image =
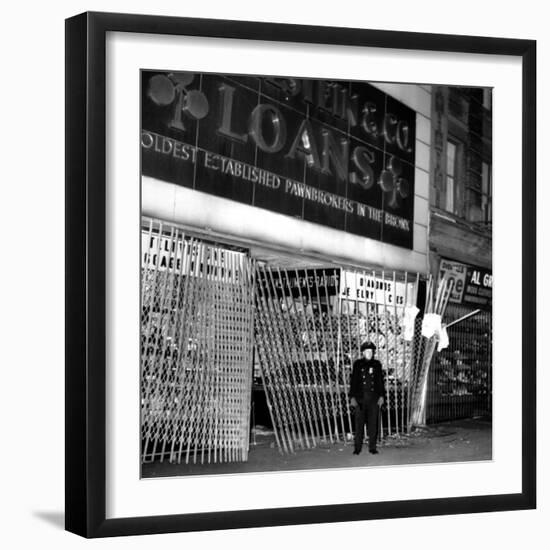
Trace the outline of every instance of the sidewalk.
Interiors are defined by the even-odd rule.
[[[273,432],[259,429],[254,432],[247,462],[242,463],[192,464],[171,464],[167,461],[144,464],[142,468],[142,477],[158,477],[190,475],[205,475],[256,472],[358,467],[491,460],[492,454],[492,425],[490,420],[478,418],[445,423],[430,426],[415,431],[409,435],[393,436],[384,440],[379,446],[379,455],[370,455],[365,445],[362,453],[357,456],[352,454],[353,448],[352,442],[342,443],[319,442],[317,447],[303,450],[299,449],[293,454],[281,454],[275,444]]]

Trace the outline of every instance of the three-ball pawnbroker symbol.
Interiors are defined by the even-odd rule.
[[[409,197],[409,181],[402,176],[403,167],[401,160],[395,156],[391,156],[387,164],[387,168],[381,172],[378,182],[382,190],[386,193],[390,194],[390,199],[388,205],[391,208],[396,208],[400,206],[400,200]]]
[[[150,79],[147,93],[150,99],[158,106],[168,106],[174,104],[172,116],[168,126],[181,130],[185,130],[184,119],[185,116],[195,120],[199,120],[205,117],[209,111],[209,103],[207,98],[204,93],[199,90],[189,90],[188,88],[193,82],[196,76],[192,73],[178,72],[165,75],[160,74],[154,76]]]

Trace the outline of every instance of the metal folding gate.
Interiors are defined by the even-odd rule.
[[[305,269],[282,269],[256,264],[256,307],[255,342],[268,405],[279,449],[283,452],[292,452],[296,449],[314,447],[321,441],[347,440],[353,431],[353,423],[347,394],[353,361],[360,356],[360,344],[366,340],[374,342],[385,372],[386,386],[386,403],[381,415],[380,436],[407,432],[411,383],[415,375],[413,338],[405,339],[403,322],[405,309],[416,301],[418,276],[383,272],[348,270],[337,268]]]
[[[451,326],[448,330],[450,346],[435,356],[428,383],[427,408],[427,422],[439,422],[461,418],[491,415],[492,401],[492,312],[482,310],[463,321]],[[462,305],[450,304],[446,311],[445,322],[450,323],[472,312],[472,309]]]
[[[333,321],[333,316],[327,304],[329,300],[327,278],[337,275],[327,270],[323,271],[321,284],[315,283],[315,297],[309,285],[301,286],[300,279],[308,276],[306,271],[299,272],[265,267],[257,263],[256,268],[257,309],[255,334],[261,372],[278,447],[284,452],[292,452],[297,448],[315,447],[319,439],[334,441],[346,433],[345,415],[350,415],[345,394],[347,385],[346,373],[337,359],[335,331],[337,327]]]
[[[253,297],[253,273],[250,260],[245,253],[211,244],[188,235],[176,227],[149,220],[142,231],[141,332],[141,412],[142,462],[167,458],[173,462],[215,462],[246,461],[248,452],[252,371]]]
[[[380,417],[379,437],[407,432],[410,426],[412,405],[418,401],[418,388],[423,381],[425,340],[420,334],[420,317],[410,323],[406,337],[405,319],[417,301],[419,274],[359,270],[336,267],[283,269],[252,260],[245,251],[216,244],[189,235],[175,226],[145,219],[142,236],[141,335],[141,410],[142,462],[167,459],[173,462],[228,462],[248,460],[254,346],[278,448],[282,453],[314,447],[321,442],[349,441],[354,429],[348,396],[352,364],[360,355],[361,342],[373,341],[385,373],[386,396]],[[430,375],[428,402],[433,404],[434,379],[442,369],[436,367]],[[433,419],[434,407],[428,408],[428,420]],[[441,354],[437,365],[444,365],[445,354]],[[489,371],[478,368],[479,377]]]

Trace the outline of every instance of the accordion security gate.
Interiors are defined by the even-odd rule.
[[[408,430],[410,391],[414,386],[417,369],[413,342],[405,340],[403,322],[405,307],[416,302],[418,275],[409,278],[406,274],[342,270],[338,268],[310,270],[289,270],[263,266],[258,263],[256,267],[256,314],[255,335],[258,358],[269,408],[279,449],[284,452],[313,447],[320,441],[331,442],[349,438],[354,429],[347,396],[352,364],[360,355],[360,344],[366,340],[374,341],[385,372],[386,404],[381,413],[379,435],[399,434]],[[418,329],[413,340],[419,342]]]
[[[461,418],[491,415],[492,377],[492,312],[483,310],[464,321],[451,326],[449,330],[450,346],[435,357],[428,383],[427,422],[439,422]],[[473,309],[457,304],[450,304],[446,311],[445,322],[450,323],[470,313]]]
[[[353,360],[360,357],[360,344],[367,339],[374,342],[385,373],[386,397],[380,417],[379,437],[408,431],[411,397],[415,391],[423,345],[417,320],[414,338],[404,339],[405,307],[416,303],[418,277],[394,272],[347,270],[336,267],[320,269],[282,269],[255,262],[243,252],[210,243],[186,234],[177,227],[150,220],[142,232],[141,345],[141,402],[142,462],[167,459],[176,463],[234,462],[248,459],[252,379],[252,350],[255,346],[278,449],[284,453],[314,447],[321,442],[347,441],[353,432],[353,417],[347,396]]]
[[[150,220],[142,232],[141,331],[141,410],[142,462],[167,459],[179,463],[246,461],[248,453],[252,366],[253,290],[251,261],[244,253],[217,246],[187,235],[178,228]]]

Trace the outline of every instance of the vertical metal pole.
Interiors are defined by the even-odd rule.
[[[170,409],[170,416],[166,420],[166,433],[162,443],[161,458],[161,463],[164,459],[165,453],[169,452],[170,461],[174,441],[176,436],[179,412],[179,406],[177,397],[179,390],[177,386],[178,372],[177,362],[174,359],[174,351],[176,347],[177,313],[177,308],[180,290],[181,276],[177,271],[178,244],[183,237],[183,232],[180,237],[180,232],[176,229],[175,234],[175,238],[170,248],[169,258],[173,260],[173,271],[169,278],[172,282],[166,306],[167,312],[167,328],[170,332],[164,349],[163,356],[167,361],[167,365],[168,370],[165,383],[166,387],[166,402]],[[166,451],[166,446],[171,439],[170,451]]]
[[[214,411],[215,407],[214,402],[214,383],[217,358],[217,337],[216,314],[219,298],[219,293],[217,288],[218,266],[218,259],[221,252],[221,248],[217,246],[213,246],[209,249],[211,253],[207,263],[207,268],[208,308],[205,315],[205,320],[207,323],[206,339],[205,346],[207,359],[204,366],[205,372],[204,388],[205,402],[203,413],[204,446],[206,449],[207,460],[210,464],[212,451],[212,438]]]
[[[166,374],[166,379],[164,392],[165,400],[165,406],[168,410],[166,416],[164,424],[165,428],[160,452],[161,462],[163,462],[168,441],[173,437],[174,427],[176,420],[176,411],[174,393],[175,368],[172,351],[173,347],[173,339],[175,331],[175,324],[173,321],[173,308],[174,298],[179,280],[177,276],[177,254],[178,230],[174,227],[174,237],[169,247],[166,283],[166,299],[163,305],[162,314],[163,333],[167,334],[162,347],[161,354]]]
[[[362,357],[361,350],[361,345],[363,342],[363,338],[361,334],[361,326],[360,297],[359,299],[360,292],[358,278],[358,273],[357,269],[354,269],[353,274],[354,274],[355,290],[354,302],[355,314],[353,318],[355,319],[356,343],[357,348],[356,352],[359,357]],[[365,424],[363,429],[364,431],[363,436],[363,440],[366,440],[368,436],[367,425]]]
[[[337,441],[338,439],[338,429],[336,417],[336,409],[334,399],[334,392],[332,387],[329,360],[329,356],[327,336],[324,329],[324,322],[322,308],[320,298],[320,288],[317,282],[317,275],[315,278],[315,290],[317,294],[317,298],[318,316],[320,324],[320,330],[323,343],[327,381],[327,386],[330,397],[330,405],[334,423],[334,436]],[[327,409],[327,421],[331,442],[333,441],[330,420],[330,416]],[[323,269],[323,277],[325,277],[325,272]],[[321,365],[321,354],[320,356],[320,367]]]
[[[427,347],[425,340],[420,331],[418,335],[418,345],[417,352],[414,363],[413,381],[411,391],[411,397],[409,419],[409,424],[412,424],[412,416],[417,405],[419,396],[421,381],[421,374],[422,366]],[[432,299],[433,299],[432,292],[433,279],[431,275],[429,275],[426,285],[426,299],[425,303],[424,314],[431,313],[433,308]]]
[[[294,452],[289,427],[289,422],[287,418],[287,412],[284,400],[284,396],[280,387],[278,368],[278,358],[274,355],[278,354],[279,349],[273,350],[274,344],[272,339],[273,333],[273,329],[269,326],[269,322],[271,314],[268,304],[269,299],[268,290],[268,282],[265,273],[265,269],[262,275],[261,265],[257,265],[258,274],[261,275],[259,283],[257,287],[260,291],[263,308],[264,336],[265,355],[271,360],[272,369],[268,369],[269,375],[269,380],[273,389],[273,401],[279,422],[274,423],[274,429],[280,429],[281,442],[283,446],[284,452]]]
[[[445,296],[444,301],[442,305],[441,314],[442,318],[446,311],[447,307],[452,291],[454,284],[453,280],[449,280],[447,284],[447,292]]]
[[[277,381],[281,398],[281,405],[285,412],[285,416],[287,420],[287,431],[291,452],[294,452],[294,443],[297,442],[303,447],[303,443],[297,435],[297,419],[295,415],[295,411],[292,405],[291,387],[287,380],[285,370],[288,352],[285,345],[284,339],[284,335],[280,330],[277,321],[277,306],[279,302],[275,289],[270,287],[270,280],[268,272],[271,268],[264,268],[264,275],[267,287],[268,307],[271,339],[274,343],[277,350]]]
[[[344,317],[342,310],[342,290],[346,283],[346,274],[344,268],[339,268],[340,275],[339,279],[340,283],[340,288],[338,291],[337,300],[335,300],[335,304],[337,304],[338,339],[337,360],[338,368],[341,369],[343,386],[343,397],[348,421],[349,431],[351,432],[352,425],[350,409],[348,397],[349,383],[346,371],[345,360],[340,358],[345,356],[345,351],[342,334],[342,325]],[[337,271],[335,268],[334,272],[335,278],[337,274]],[[344,428],[344,441],[345,439],[346,431]]]
[[[268,275],[273,295],[273,325],[275,330],[278,334],[282,344],[284,356],[281,371],[284,387],[287,387],[287,398],[289,415],[292,419],[293,431],[294,436],[302,448],[304,447],[304,441],[301,434],[300,427],[300,423],[303,423],[305,444],[309,449],[309,443],[306,433],[305,421],[298,394],[298,388],[293,373],[293,367],[294,351],[289,343],[285,329],[284,319],[277,294],[277,289],[270,268]],[[282,295],[284,300],[284,291]]]
[[[194,258],[193,270],[195,290],[193,298],[192,315],[190,319],[190,330],[192,353],[190,366],[191,378],[189,402],[190,404],[189,431],[190,437],[188,438],[186,454],[186,462],[188,462],[193,451],[193,455],[198,444],[198,436],[199,432],[195,423],[197,415],[197,410],[200,405],[200,366],[201,360],[200,356],[202,344],[202,319],[203,313],[202,309],[205,298],[205,287],[202,272],[206,247],[201,240],[197,247],[197,252]]]
[[[365,307],[365,317],[367,333],[367,340],[372,341],[370,326],[370,322],[371,308],[369,308],[369,301],[367,298],[368,277],[366,271],[362,269],[361,274],[363,278],[364,286],[365,288],[363,300]]]
[[[371,275],[373,280],[374,290],[374,313],[375,335],[375,344],[378,350],[380,346],[379,329],[379,309],[378,298],[377,279],[376,274],[374,270],[372,270]],[[379,415],[380,421],[380,426],[379,433],[381,439],[383,436],[383,427],[381,410]]]
[[[235,295],[237,287],[238,268],[236,264],[236,254],[232,251],[229,255],[232,275],[231,280],[231,294],[232,298],[230,310],[231,314],[231,324],[232,328],[231,335],[232,339],[230,369],[230,385],[231,391],[229,397],[231,416],[230,431],[231,429],[230,446],[231,451],[230,455],[233,463],[237,458],[238,436],[238,431],[237,427],[240,420],[238,406],[239,398],[238,393],[240,390],[238,383],[237,371],[238,365],[236,360],[237,354],[237,347],[240,339],[240,335],[234,331],[238,321],[235,308]]]
[[[157,242],[156,264],[155,264],[152,278],[148,277],[149,283],[149,289],[147,305],[142,304],[142,310],[148,311],[148,316],[144,332],[145,334],[145,354],[142,360],[142,379],[146,387],[143,397],[142,415],[144,415],[142,426],[145,429],[142,435],[143,441],[143,445],[144,461],[148,451],[149,441],[156,426],[156,419],[152,401],[152,395],[156,385],[156,378],[151,373],[154,367],[154,362],[153,353],[155,348],[154,342],[150,342],[153,323],[153,310],[155,298],[157,291],[159,267],[160,262],[159,259],[162,236],[162,223],[160,223],[158,231]],[[147,373],[149,373],[149,381],[145,384]],[[149,407],[149,413],[147,416],[147,407]],[[151,461],[155,457],[151,454]]]
[[[144,464],[147,460],[147,450],[144,446],[145,438],[145,433],[149,430],[150,422],[147,415],[148,407],[150,413],[150,405],[147,400],[146,396],[151,386],[151,382],[147,380],[147,372],[145,368],[148,360],[148,343],[146,326],[148,325],[151,314],[150,307],[148,314],[144,313],[148,310],[145,305],[146,299],[153,295],[151,290],[150,274],[153,270],[149,268],[151,242],[153,227],[153,220],[149,219],[149,226],[146,249],[141,251],[142,257],[141,256],[142,267],[140,309],[140,340],[141,344],[140,355],[140,436],[141,460]],[[145,256],[148,261],[143,261]]]
[[[214,463],[218,463],[219,429],[219,416],[220,370],[224,355],[224,348],[225,344],[224,339],[225,327],[223,321],[223,310],[226,299],[226,290],[223,283],[225,256],[226,252],[218,248],[216,257],[214,261],[214,270],[213,283],[215,300],[214,301],[212,315],[213,319],[212,321],[214,329],[213,340],[214,341],[212,362],[211,395],[211,401],[210,405],[211,409],[210,428],[211,434],[210,445],[212,448],[212,459]]]
[[[207,403],[207,397],[205,385],[206,379],[206,371],[208,363],[208,342],[209,338],[208,329],[208,318],[210,307],[210,297],[211,293],[209,276],[210,266],[210,258],[212,254],[212,246],[205,246],[206,252],[202,268],[202,284],[204,290],[202,304],[200,349],[203,353],[199,360],[199,381],[197,389],[199,400],[199,407],[196,421],[197,441],[200,444],[194,448],[194,462],[197,463],[198,448],[200,445],[201,457],[201,465],[204,461],[204,449],[206,444],[205,437],[205,430]]]
[[[350,364],[350,368],[347,387],[349,391],[350,386],[350,382],[351,376],[354,360],[354,356],[352,353],[353,347],[352,340],[351,325],[352,315],[350,311],[350,301],[349,298],[346,302],[347,308],[346,322],[347,326],[348,340],[348,345]],[[349,274],[351,274],[349,270],[346,270],[346,282]],[[349,402],[348,404],[348,414],[349,412]],[[350,420],[350,430],[352,425]]]
[[[143,307],[146,295],[146,287],[147,275],[149,271],[149,267],[148,265],[150,258],[150,248],[151,240],[153,232],[153,221],[151,218],[149,221],[149,226],[147,236],[147,251],[141,250],[141,256],[142,268],[141,289],[141,293],[140,306]],[[147,261],[144,261],[144,252],[147,256]],[[141,234],[143,235],[143,229],[141,229]]]
[[[301,358],[307,364],[303,348],[300,344],[296,345],[294,332],[292,322],[292,316],[288,307],[288,300],[287,302],[287,313],[286,317],[288,328],[289,341],[291,342],[291,346],[297,348],[293,350],[294,358],[298,367],[298,385],[301,390],[302,396],[300,400],[297,390],[297,397],[300,407],[301,415],[304,427],[304,436],[306,443],[309,449],[309,439],[307,436],[307,429],[305,421],[306,416],[309,427],[309,432],[312,439],[312,446],[315,447],[315,433],[310,412],[310,406],[308,398],[308,393],[303,379],[302,370],[300,364]],[[289,280],[287,271],[285,269],[284,273],[286,279],[284,283],[288,291],[289,301],[291,302],[294,315],[295,326],[296,328],[297,314],[291,286]],[[283,272],[277,267],[278,278],[283,286]],[[291,366],[292,370],[294,366],[294,361]],[[302,358],[298,357],[301,352]],[[305,416],[303,410],[303,409],[305,409]]]
[[[143,464],[146,460],[146,448],[143,447],[144,439],[144,434],[148,428],[147,409],[148,405],[145,396],[151,383],[146,380],[146,372],[144,368],[147,361],[148,349],[148,344],[144,327],[148,324],[151,313],[150,310],[147,320],[145,317],[145,297],[152,295],[152,292],[147,293],[146,289],[151,287],[148,281],[151,271],[149,267],[151,241],[153,229],[153,220],[149,218],[149,226],[145,250],[141,249],[141,279],[140,312],[140,341],[141,345],[140,352],[140,435],[141,460]],[[144,220],[142,217],[141,240],[143,244],[143,224]]]
[[[389,436],[392,432],[392,427],[390,409],[391,409],[390,402],[390,392],[389,387],[390,383],[388,373],[389,375],[389,371],[388,336],[389,331],[388,328],[388,318],[386,294],[386,279],[384,269],[381,273],[382,281],[383,305],[383,315],[385,332],[384,337],[386,361],[386,378],[385,382],[386,396],[386,408],[388,424],[387,432]]]
[[[309,283],[307,280],[307,271],[305,271],[306,285],[309,303],[311,307],[312,332],[314,337],[316,349],[317,349],[320,384],[323,400],[324,409],[322,409],[321,422],[324,428],[326,421],[326,423],[330,441],[333,442],[332,430],[330,425],[329,410],[327,398],[327,390],[324,383],[323,374],[321,366],[321,347],[319,342],[315,320],[315,315],[313,309],[313,303]],[[314,362],[314,371],[315,369],[315,359]]]
[[[354,277],[356,289],[355,300],[355,317],[354,315],[356,326],[356,337],[357,353],[359,357],[363,357],[360,349],[364,339],[361,333],[361,309],[360,290],[360,286],[358,280],[359,273],[357,269],[354,269]],[[364,440],[367,440],[368,436],[367,423],[364,426]],[[364,282],[366,283],[366,279]]]
[[[394,373],[393,384],[395,425],[396,427],[396,434],[400,435],[399,420],[399,413],[398,390],[397,382],[398,372],[397,366],[398,352],[398,333],[397,335],[398,325],[397,300],[397,291],[396,274],[393,270],[393,296],[394,314],[391,323],[391,331],[393,339],[393,369]]]
[[[157,334],[153,353],[156,361],[156,367],[158,372],[165,368],[164,362],[162,356],[159,361],[159,355],[162,351],[162,347],[160,341],[162,337],[163,321],[162,317],[166,299],[166,294],[168,283],[168,278],[169,268],[167,268],[162,279],[162,283],[161,296],[159,302],[159,313],[158,320],[156,324]],[[152,456],[154,460],[159,439],[162,433],[162,428],[166,421],[164,409],[156,423],[156,432],[153,438]],[[161,385],[157,385],[157,394],[165,410],[166,404],[166,400],[165,389]],[[174,229],[172,226],[170,236],[170,248],[173,241]],[[156,259],[160,262],[160,257]]]
[[[209,311],[211,330],[211,336],[209,340],[211,351],[209,362],[209,369],[210,375],[208,383],[209,395],[209,402],[207,408],[210,411],[208,415],[208,463],[212,460],[215,464],[217,461],[217,443],[216,438],[218,406],[217,404],[218,388],[218,373],[222,350],[222,342],[220,337],[224,328],[221,324],[220,315],[220,308],[224,302],[225,294],[221,282],[222,278],[223,262],[222,256],[227,252],[220,247],[215,247],[212,260],[211,287],[213,298],[210,311]]]
[[[338,403],[339,417],[341,422],[342,436],[345,444],[346,441],[345,436],[346,431],[345,430],[343,415],[343,411],[344,409],[342,401],[342,396],[339,381],[339,355],[335,348],[335,342],[333,326],[333,318],[331,310],[330,298],[328,291],[327,280],[328,270],[326,270],[323,280],[327,306],[327,317],[330,335],[329,334],[333,359],[334,369],[334,373],[336,388],[336,392]],[[337,438],[338,436],[338,426],[336,418],[335,420],[335,432]],[[335,301],[338,297],[338,294],[335,295]],[[336,292],[340,291],[338,290],[335,285]]]
[[[197,268],[197,256],[200,249],[200,245],[198,241],[190,240],[189,262],[187,268],[188,287],[184,315],[184,321],[182,337],[182,344],[185,350],[185,365],[181,365],[185,370],[185,428],[186,438],[181,440],[178,455],[178,463],[181,463],[181,458],[184,444],[190,445],[194,436],[193,417],[193,413],[196,370],[194,364],[196,359],[195,354],[194,345],[189,346],[189,342],[195,342],[196,326],[196,322],[197,293],[200,289],[198,282],[198,277],[195,272]],[[188,452],[185,459],[188,460]]]
[[[404,302],[402,310],[403,318],[401,337],[402,350],[401,361],[401,378],[400,376],[401,384],[401,424],[403,432],[406,432],[405,411],[405,388],[406,372],[407,350],[407,345],[404,337],[405,325],[404,327],[405,311],[409,304],[408,287],[408,274],[406,270],[404,275],[405,293]]]
[[[321,430],[321,438],[326,439],[321,400],[319,396],[319,389],[317,381],[316,371],[314,361],[314,355],[312,349],[310,332],[309,331],[306,307],[304,301],[299,282],[299,274],[297,268],[295,272],[300,301],[302,305],[303,312],[302,319],[304,326],[304,332],[306,336],[311,360],[311,371],[308,367],[305,373],[311,372],[313,384],[310,385],[314,394],[316,399],[315,401],[317,406],[316,411],[316,415],[319,419],[319,423]]]
[[[265,325],[266,307],[263,303],[263,290],[260,288],[265,282],[259,274],[259,270],[260,266],[257,262],[255,266],[256,271],[255,284],[255,296],[257,312],[256,319],[258,326],[258,350],[260,354],[260,358],[259,363],[266,397],[266,401],[272,422],[276,441],[279,452],[288,452],[284,436],[283,420],[282,415],[279,409],[278,399],[276,395],[276,386],[272,379],[271,374],[272,358],[271,351],[267,351],[267,339],[269,332]]]
[[[368,286],[368,282],[369,276],[365,270],[361,270],[361,275],[363,279],[364,287],[364,295],[363,299],[365,307],[365,317],[367,333],[367,340],[374,343],[374,339],[372,338],[371,323],[371,315],[376,316],[376,279],[374,279],[374,303],[370,304],[371,307],[369,307],[369,301],[367,298]],[[382,414],[379,414],[379,422],[378,431],[380,435],[382,433],[381,429],[382,425],[381,418]],[[376,341],[375,345],[379,346],[379,341],[378,334],[376,334]]]
[[[212,412],[212,404],[213,398],[212,391],[213,387],[212,378],[212,372],[215,362],[213,357],[215,332],[214,320],[215,296],[214,288],[216,273],[216,256],[219,250],[218,247],[212,246],[208,255],[206,269],[207,303],[208,307],[205,312],[206,336],[204,345],[205,351],[205,361],[203,366],[204,374],[203,384],[201,390],[204,396],[204,403],[202,415],[203,419],[202,426],[202,437],[201,464],[203,463],[205,455],[209,464],[210,462],[210,447],[211,439],[210,435]]]
[[[179,447],[177,453],[177,463],[181,464],[181,458],[184,442],[191,437],[190,414],[190,409],[189,405],[192,388],[192,383],[193,371],[186,372],[189,365],[187,355],[189,339],[193,329],[193,316],[192,311],[194,307],[194,301],[196,284],[196,278],[192,272],[192,266],[194,254],[197,246],[195,239],[191,238],[187,243],[185,248],[186,252],[185,261],[183,261],[186,280],[185,283],[183,301],[181,309],[181,316],[180,335],[178,349],[180,350],[178,355],[180,366],[180,382],[182,389],[181,406],[183,414],[182,425],[182,432]]]
[[[232,251],[227,254],[228,272],[228,325],[230,329],[228,332],[228,348],[229,353],[227,357],[227,375],[225,388],[227,424],[227,444],[228,462],[234,462],[234,422],[235,418],[234,387],[235,337],[234,331],[235,327],[234,302],[235,275],[234,258],[234,254]]]
[[[248,438],[248,434],[246,430],[250,416],[249,403],[245,400],[248,396],[248,388],[251,380],[248,375],[248,368],[249,366],[247,350],[247,338],[248,334],[243,332],[247,325],[247,317],[245,289],[246,281],[244,255],[240,254],[237,257],[237,266],[238,278],[236,287],[239,306],[237,311],[239,320],[238,326],[241,337],[239,344],[239,359],[237,372],[239,381],[239,436],[237,442],[237,460],[241,463],[244,459],[244,454],[246,450]]]
[[[206,247],[202,242],[198,246],[198,253],[196,258],[194,267],[198,295],[194,301],[193,332],[193,350],[194,352],[190,368],[193,375],[192,380],[190,396],[190,436],[188,440],[186,452],[186,464],[189,463],[189,459],[193,450],[193,460],[196,464],[196,459],[197,447],[199,443],[197,426],[195,426],[195,419],[197,415],[197,410],[200,406],[200,383],[201,379],[200,372],[200,366],[201,360],[200,356],[202,345],[203,317],[204,313],[205,287],[202,272],[205,263]]]
[[[407,431],[410,431],[411,405],[411,394],[413,389],[414,377],[414,366],[416,358],[415,352],[419,354],[419,349],[421,337],[416,330],[417,324],[417,319],[415,319],[412,343],[409,345],[410,353],[408,365],[407,384]],[[419,282],[419,274],[417,271],[415,286],[415,294],[418,298]]]
[[[166,381],[167,402],[170,403],[170,421],[165,440],[163,443],[161,454],[163,458],[166,453],[170,462],[173,462],[173,450],[180,427],[181,414],[180,395],[180,390],[178,385],[179,375],[179,369],[177,348],[178,344],[177,335],[179,327],[179,313],[180,309],[179,304],[181,293],[181,288],[183,284],[181,274],[181,265],[178,271],[178,264],[177,266],[179,244],[184,235],[176,231],[175,244],[173,248],[173,262],[174,267],[172,292],[169,301],[168,325],[170,332],[168,338],[170,342],[169,357],[169,370]],[[169,450],[165,449],[169,443]]]
[[[297,346],[300,351],[303,368],[301,364],[298,370],[301,384],[303,388],[304,398],[307,404],[306,408],[309,420],[313,446],[316,447],[316,440],[320,438],[321,431],[318,424],[317,415],[317,410],[315,402],[315,397],[309,373],[307,355],[304,349],[301,331],[301,320],[303,313],[303,306],[302,312],[298,311],[295,301],[293,296],[292,302],[292,306],[294,313],[294,328],[297,333]],[[288,270],[285,270],[284,272],[288,291],[292,297],[292,291]]]
[[[184,232],[182,232],[180,237],[182,246],[181,253],[181,262],[178,275],[179,283],[175,305],[176,312],[174,322],[173,344],[176,354],[175,369],[175,375],[173,383],[174,392],[173,399],[174,404],[177,402],[177,407],[174,405],[175,413],[175,427],[169,454],[169,461],[173,463],[176,459],[176,454],[175,447],[179,437],[180,441],[184,433],[185,425],[186,407],[185,390],[183,379],[185,373],[184,362],[182,355],[182,332],[184,328],[185,314],[185,309],[184,304],[187,297],[187,291],[189,279],[185,274],[187,257],[187,245]]]
[[[233,305],[234,325],[238,330],[234,332],[234,346],[233,377],[235,386],[234,389],[234,412],[236,417],[234,423],[234,436],[233,440],[234,446],[233,461],[238,461],[240,457],[241,451],[240,443],[242,439],[241,431],[244,419],[243,410],[243,395],[242,356],[242,347],[243,341],[241,329],[242,323],[240,292],[241,279],[240,254],[233,252],[234,278],[233,294],[234,296]]]
[[[232,374],[233,368],[233,354],[234,338],[233,331],[234,327],[233,310],[234,289],[233,285],[234,273],[234,269],[232,263],[233,253],[228,251],[225,262],[226,264],[225,277],[227,297],[226,310],[227,344],[226,355],[224,359],[223,404],[224,426],[224,458],[227,463],[233,461],[233,411],[232,394],[233,378]]]
[[[254,330],[255,318],[254,295],[254,261],[248,255],[243,258],[246,275],[246,305],[248,312],[248,322],[247,326],[248,342],[247,340],[248,376],[249,381],[248,388],[248,393],[246,402],[252,409],[252,414],[254,415],[254,407],[252,399],[252,390],[254,370]],[[250,424],[250,416],[249,414],[245,432],[246,444],[243,456],[243,461],[248,461]]]
[[[172,368],[172,359],[168,355],[168,351],[170,344],[170,337],[169,330],[171,333],[172,302],[174,291],[174,285],[176,276],[175,271],[176,263],[170,264],[173,252],[174,244],[177,240],[177,229],[173,228],[168,253],[168,264],[166,268],[165,287],[165,293],[164,298],[161,304],[161,311],[159,317],[159,326],[161,333],[165,336],[160,346],[160,358],[162,367],[166,374],[166,380],[165,385],[162,389],[164,404],[166,410],[164,420],[161,426],[158,442],[161,445],[159,453],[160,457],[160,462],[164,462],[164,455],[167,441],[170,437],[173,420],[173,411],[174,405],[172,399],[172,392],[170,386],[173,377]]]

